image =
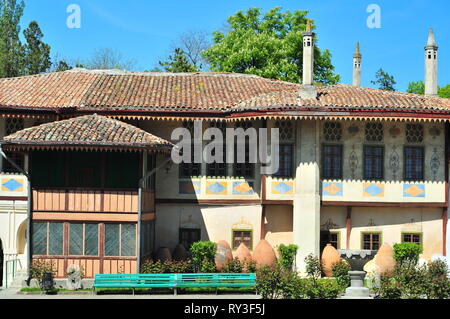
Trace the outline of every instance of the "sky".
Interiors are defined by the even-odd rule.
[[[424,80],[424,49],[429,28],[433,27],[439,50],[439,86],[450,84],[450,21],[448,14],[450,10],[450,1],[446,0],[288,0],[281,1],[265,0],[173,0],[169,1],[151,0],[25,0],[25,10],[21,23],[22,31],[33,19],[38,22],[44,34],[44,41],[52,46],[52,57],[56,55],[70,59],[87,59],[97,48],[112,48],[122,53],[125,58],[136,61],[135,71],[148,70],[156,66],[159,60],[165,60],[178,37],[183,32],[194,30],[211,32],[225,27],[227,18],[239,11],[254,7],[260,8],[265,12],[271,8],[281,7],[285,10],[307,10],[309,18],[313,19],[317,27],[318,46],[322,49],[329,49],[332,54],[332,60],[336,73],[341,74],[341,83],[352,83],[352,58],[356,43],[360,41],[362,57],[362,86],[375,87],[371,83],[378,69],[382,68],[396,79],[396,91],[406,91],[409,81]],[[66,21],[73,11],[67,12],[67,7],[74,3],[80,7],[80,28],[69,28]],[[375,28],[366,22],[373,17],[374,11],[367,9],[373,3],[380,8],[380,26]]]

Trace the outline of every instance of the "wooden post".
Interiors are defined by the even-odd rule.
[[[448,208],[446,207],[444,207],[442,216],[443,228],[443,256],[446,256],[446,249],[447,231],[448,213]]]

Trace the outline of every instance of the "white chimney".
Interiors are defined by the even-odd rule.
[[[425,95],[438,96],[438,57],[437,53],[438,47],[435,42],[434,35],[432,28],[430,28],[428,36],[428,41],[425,47]]]
[[[361,66],[362,56],[360,52],[360,46],[358,41],[356,47],[356,49],[353,58],[353,86],[355,86],[359,87],[361,84]]]
[[[315,33],[311,31],[310,19],[307,22],[306,31],[302,34],[303,38],[303,82],[299,94],[300,98],[305,99],[313,99],[317,98],[317,91],[313,83],[314,83],[314,39]]]

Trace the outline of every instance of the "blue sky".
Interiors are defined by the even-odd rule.
[[[450,0],[319,0],[315,1],[297,0],[274,1],[270,0],[231,0],[227,1],[195,0],[176,0],[168,1],[146,0],[25,0],[26,7],[22,23],[22,31],[31,20],[37,20],[45,35],[44,40],[52,46],[52,55],[58,53],[61,57],[86,59],[97,48],[108,47],[118,50],[126,57],[136,61],[136,70],[141,71],[155,67],[158,61],[168,56],[172,44],[182,32],[190,30],[203,30],[211,33],[225,25],[227,17],[239,11],[252,7],[258,7],[266,11],[271,8],[279,6],[286,10],[308,10],[310,18],[314,19],[320,47],[329,49],[333,55],[332,61],[341,77],[341,83],[351,83],[352,56],[356,42],[360,40],[363,57],[362,85],[370,87],[376,71],[381,67],[396,78],[398,91],[405,91],[409,81],[423,80],[424,68],[423,48],[426,43],[428,28],[433,27],[439,49],[439,84],[442,86],[450,83],[450,20],[447,15],[450,10]],[[69,14],[65,11],[70,4],[78,4],[81,9],[81,29],[69,29],[65,24]],[[366,11],[369,4],[378,4],[381,9],[381,28],[368,28],[366,22],[369,15]]]

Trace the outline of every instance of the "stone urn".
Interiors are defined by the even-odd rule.
[[[81,271],[79,265],[73,264],[68,266],[67,271],[67,289],[72,290],[77,290],[82,288],[81,285]]]
[[[255,248],[253,252],[253,260],[256,262],[257,266],[271,266],[275,264],[277,260],[274,249],[272,247],[268,241],[264,239],[262,239]]]
[[[339,252],[331,244],[327,244],[322,253],[321,261],[322,265],[322,269],[326,277],[332,277],[333,273],[332,268],[335,263],[339,262],[341,258]]]
[[[354,271],[363,271],[363,268],[365,264],[374,258],[377,252],[376,250],[361,250],[343,249],[339,249],[338,251],[341,257],[346,260]]]
[[[252,256],[250,250],[242,243],[241,243],[235,252],[235,256],[238,260],[242,262],[247,261],[247,262],[252,261]]]
[[[394,257],[394,253],[393,249],[389,244],[385,243],[380,248],[377,253],[375,257],[375,262],[379,269],[380,274],[392,274],[395,268],[396,263]]]
[[[221,271],[224,265],[228,262],[233,259],[233,256],[232,251],[230,246],[227,241],[221,240],[217,243],[217,248],[215,258],[216,270]]]
[[[157,261],[162,261],[160,262],[170,261],[172,260],[172,256],[169,249],[166,247],[159,247],[155,255],[156,262]]]
[[[178,244],[173,251],[172,255],[172,259],[176,261],[182,261],[186,260],[188,255],[186,250],[183,244]]]

